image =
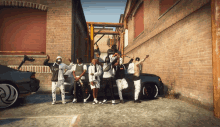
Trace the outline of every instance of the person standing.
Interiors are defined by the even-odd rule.
[[[125,79],[125,69],[127,69],[129,64],[132,63],[133,59],[133,58],[126,64],[122,64],[122,58],[119,58],[119,64],[115,63],[118,65],[114,66],[115,71],[116,70],[115,74],[115,78],[118,89],[119,96],[120,100],[120,103],[124,103],[123,97],[122,94],[122,90],[128,87],[128,84],[126,80]],[[117,55],[116,53],[115,55]]]
[[[103,80],[102,78],[103,82],[104,98],[103,102],[101,103],[107,103],[107,92],[108,88],[110,90],[112,103],[114,106],[115,102],[114,94],[113,85],[113,81],[114,71],[115,73],[113,66],[114,65],[111,65],[111,69],[109,71],[105,72],[103,72]],[[103,64],[103,68],[107,67],[107,66],[110,62],[110,58],[107,56],[105,59],[105,63]]]
[[[133,80],[135,88],[134,99],[134,103],[141,103],[141,101],[139,99],[139,95],[141,87],[140,71],[140,64],[146,60],[147,57],[148,59],[149,55],[147,55],[144,59],[140,60],[139,56],[138,58],[137,56],[134,62],[135,63],[130,64],[128,68],[128,70],[131,70],[131,74],[133,69]]]
[[[52,76],[52,80],[51,78],[52,84],[52,97],[53,101],[52,104],[54,105],[56,102],[56,89],[57,87],[60,88],[61,92],[62,102],[64,104],[66,103],[65,100],[64,82],[64,73],[65,69],[70,70],[73,65],[73,63],[69,63],[71,64],[68,66],[66,64],[62,63],[62,58],[61,56],[57,56],[56,61],[55,63],[48,63],[49,59],[50,59],[49,55],[47,55],[47,59],[45,60],[43,64],[50,67],[51,70],[53,75]]]
[[[77,86],[77,84],[81,84],[81,88],[80,90],[82,91],[83,95],[84,103],[87,103],[87,99],[89,98],[89,96],[87,97],[87,91],[86,93],[87,84],[85,84],[85,76],[84,76],[87,70],[87,66],[82,63],[83,62],[82,58],[78,58],[77,61],[76,67],[75,65],[73,68],[73,75],[75,79],[74,84],[74,98],[72,102],[75,103],[77,102],[77,93],[80,92]]]
[[[100,87],[100,79],[99,75],[100,77],[102,73],[101,68],[97,63],[97,60],[96,59],[92,59],[92,62],[89,67],[88,71],[88,75],[91,88],[93,92],[93,97],[94,99],[93,104],[98,104],[97,95],[98,97],[98,91]]]

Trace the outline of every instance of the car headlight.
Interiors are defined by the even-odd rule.
[[[161,78],[157,79],[160,81],[161,81]]]

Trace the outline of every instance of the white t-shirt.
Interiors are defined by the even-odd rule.
[[[108,72],[104,72],[103,74],[103,78],[109,78],[114,76],[115,72],[113,68],[111,66],[111,68]],[[104,63],[103,65],[103,69],[107,67],[107,63]]]

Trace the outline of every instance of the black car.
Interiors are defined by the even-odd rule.
[[[27,60],[32,62],[35,59],[31,58],[30,58],[25,55],[23,60],[20,65],[19,64],[18,70],[10,68],[6,66],[2,65],[0,65],[0,108],[5,108],[11,106],[16,102],[18,98],[26,96],[33,92],[36,92],[39,88],[40,87],[39,85],[40,81],[39,80],[35,78],[35,72],[21,71],[19,70],[23,63]]]
[[[163,95],[163,92],[164,86],[159,76],[153,74],[141,73],[140,77],[141,79],[142,84],[140,94],[141,99],[153,99],[160,95]],[[134,91],[134,83],[132,79],[133,75],[126,72],[126,78],[125,78],[128,83],[128,88],[123,90],[123,96],[127,96],[131,99],[133,99]],[[65,92],[69,94],[67,95],[74,95],[74,90],[73,86],[74,78],[72,75],[71,70],[70,70],[64,74],[68,76],[64,83],[65,87]],[[103,96],[102,77],[101,75],[101,84],[98,96],[101,97]],[[85,75],[87,85],[88,83],[89,85],[88,72],[88,68],[90,65],[90,63],[86,63],[87,67],[87,71]],[[118,91],[117,86],[115,81],[114,84],[114,91],[115,95],[118,95]],[[92,96],[92,92],[90,87],[89,86],[87,91],[90,93],[90,99]],[[77,95],[80,99],[82,94],[82,93],[78,95]],[[80,87],[80,85],[77,86]],[[103,68],[102,71],[103,73]]]

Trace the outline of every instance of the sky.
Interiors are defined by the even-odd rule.
[[[106,22],[119,23],[119,19],[121,14],[124,14],[124,10],[126,5],[127,0],[81,0],[82,5],[85,17],[87,22]]]

